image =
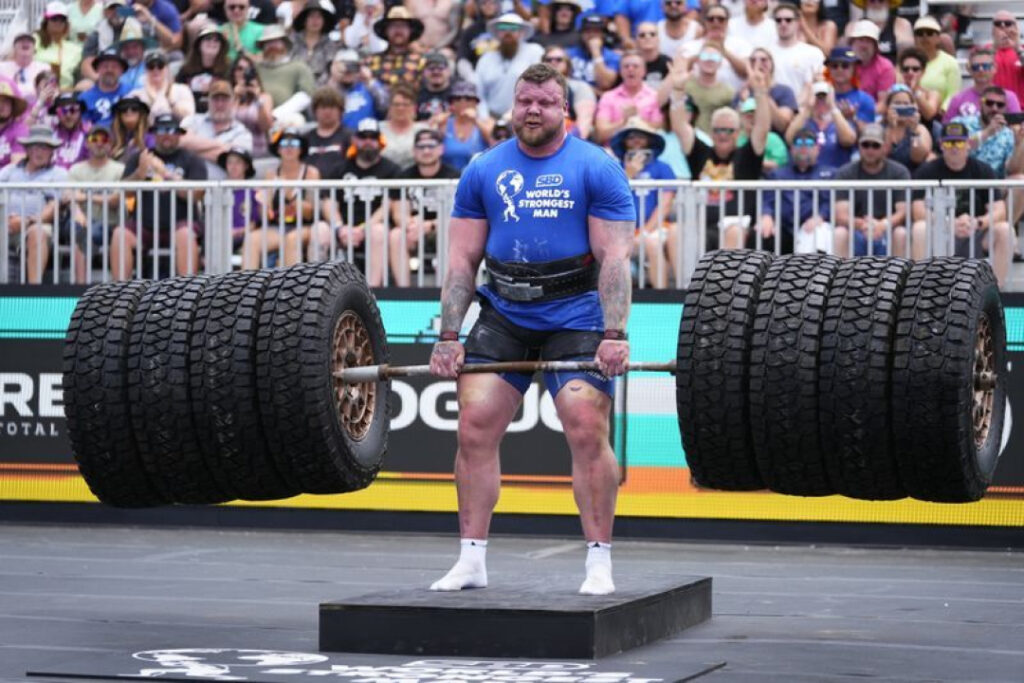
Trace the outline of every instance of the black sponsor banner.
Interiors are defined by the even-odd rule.
[[[63,410],[61,379],[63,340],[44,339],[0,339],[0,462],[24,464],[71,464],[72,460]]]

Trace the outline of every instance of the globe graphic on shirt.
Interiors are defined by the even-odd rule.
[[[506,222],[511,218],[518,222],[520,217],[516,214],[514,202],[511,200],[522,191],[525,183],[523,176],[518,171],[510,169],[502,172],[496,179],[496,188],[498,193],[506,207],[503,213],[503,217]]]

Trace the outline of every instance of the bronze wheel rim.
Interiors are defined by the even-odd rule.
[[[345,383],[335,377],[333,384],[336,405],[343,428],[352,440],[359,441],[366,437],[373,422],[377,389],[377,382],[359,383]],[[367,366],[375,363],[369,332],[360,317],[352,311],[345,311],[338,320],[334,328],[333,343],[332,375],[347,368]]]
[[[973,381],[973,417],[975,444],[977,449],[981,449],[987,440],[992,420],[996,383],[995,364],[991,323],[986,314],[981,314],[975,341],[975,359]]]

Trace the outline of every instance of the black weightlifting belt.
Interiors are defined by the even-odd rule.
[[[501,262],[489,257],[485,258],[489,285],[502,297],[511,301],[526,302],[543,302],[567,297],[595,290],[597,286],[599,270],[594,254],[588,253],[579,256],[542,263]]]

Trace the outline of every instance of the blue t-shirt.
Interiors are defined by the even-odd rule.
[[[94,124],[110,125],[112,121],[114,104],[132,90],[123,81],[114,92],[104,92],[96,85],[79,95],[79,99],[84,103],[83,118]]]
[[[646,188],[639,191],[632,192],[637,214],[641,218],[638,226],[642,228],[656,211],[658,202],[658,190]],[[636,180],[670,180],[677,178],[670,166],[659,159],[654,159],[647,164],[636,177]],[[668,208],[663,215],[663,219],[667,218]]]
[[[572,78],[584,81],[591,85],[596,85],[594,66],[589,53],[582,47],[577,45],[570,48],[566,51],[569,58],[572,70]],[[604,46],[602,53],[606,68],[614,72],[618,72],[620,57],[618,53]]]
[[[559,150],[549,157],[533,158],[521,152],[516,139],[508,140],[479,155],[467,166],[457,188],[452,217],[488,220],[488,233],[485,250],[486,255],[503,262],[542,263],[579,256],[590,252],[588,216],[617,221],[636,221],[636,211],[627,178],[619,163],[597,146],[570,135]],[[599,331],[605,327],[597,291],[546,302],[509,302],[485,285],[478,290],[498,311],[516,325],[537,330],[569,329]]]
[[[469,163],[473,157],[487,149],[487,144],[478,128],[474,128],[469,138],[464,141],[459,139],[455,132],[453,119],[449,118],[445,126],[444,152],[442,156],[442,162],[448,164],[461,172]]]
[[[819,165],[838,168],[849,162],[852,158],[856,146],[846,147],[839,144],[835,123],[830,121],[824,130],[818,130],[817,124],[810,118],[805,126],[817,132],[817,140],[820,151],[818,161]]]
[[[844,101],[850,101],[854,106],[857,120],[869,123],[873,123],[876,118],[876,107],[875,100],[867,93],[858,89],[852,89],[844,93],[835,93],[835,99],[837,104]]]
[[[363,83],[359,82],[352,86],[344,96],[345,106],[342,122],[345,127],[356,131],[359,122],[365,118],[376,118],[373,98],[371,92]]]

